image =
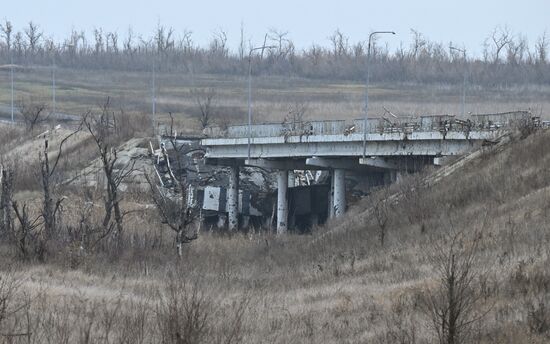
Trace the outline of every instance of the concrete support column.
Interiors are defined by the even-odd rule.
[[[278,189],[277,208],[277,234],[283,234],[287,231],[288,211],[287,189],[288,189],[288,170],[282,170],[277,172],[277,185]]]
[[[236,166],[231,166],[230,169],[229,180],[229,184],[227,192],[227,198],[228,220],[228,227],[229,231],[233,231],[238,229],[238,186],[239,168]]]
[[[346,201],[345,178],[345,169],[335,169],[334,172],[334,213],[336,217],[338,217],[344,214],[346,209]]]
[[[288,172],[288,186],[291,187],[295,187],[296,185],[296,177],[293,169]]]
[[[390,172],[391,178],[391,182],[395,183],[399,182],[402,178],[402,172],[398,170],[393,170],[391,171]]]
[[[311,225],[313,226],[317,226],[319,223],[319,217],[317,213],[312,213],[311,216]]]
[[[393,183],[394,179],[393,179],[395,175],[393,170],[388,170],[386,171],[385,171],[383,176],[384,184],[384,185],[388,185]]]
[[[334,192],[335,178],[335,174],[333,169],[331,172],[331,178],[329,194],[329,198],[328,202],[329,204],[329,210],[328,215],[329,219],[334,218],[335,214],[334,203]]]
[[[395,182],[397,183],[401,182],[403,178],[406,173],[407,172],[400,171],[396,171],[396,175]]]
[[[392,183],[396,182],[397,180],[397,171],[395,170],[390,170],[390,179]]]
[[[250,216],[243,216],[242,218],[242,222],[241,227],[244,229],[248,229],[249,227],[250,220]]]

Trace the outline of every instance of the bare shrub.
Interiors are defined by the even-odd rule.
[[[527,115],[523,115],[521,119],[516,125],[520,133],[520,138],[523,139],[529,136],[537,131],[540,127],[540,125],[536,119],[530,114],[525,114]]]
[[[196,279],[191,283],[178,275],[169,279],[164,290],[164,294],[161,298],[156,311],[158,315],[158,326],[161,337],[161,343],[168,344],[191,344],[206,343],[210,329],[209,324],[211,320],[213,311],[213,304],[211,298]]]
[[[215,114],[215,104],[217,93],[214,88],[210,88],[206,89],[196,89],[191,91],[191,96],[194,98],[199,110],[198,119],[202,129],[206,128],[210,125]]]
[[[379,343],[386,343],[413,344],[418,342],[418,325],[416,319],[416,307],[417,303],[415,298],[415,294],[409,295],[402,295],[393,303],[390,311],[385,317],[385,332]]]
[[[14,148],[16,144],[17,144],[26,138],[25,131],[23,127],[16,125],[5,125],[7,126],[2,125],[0,128],[0,154],[4,154],[9,152],[9,150]]]
[[[116,127],[114,128],[117,139],[117,143],[123,142],[135,137],[146,136],[151,136],[153,132],[152,127],[151,119],[144,113],[133,113],[127,112],[121,109],[115,118],[116,122],[115,123]]]
[[[466,343],[470,338],[472,326],[482,320],[488,311],[480,311],[483,295],[475,287],[476,280],[480,273],[475,270],[478,263],[478,250],[481,238],[479,231],[475,231],[470,235],[464,231],[456,231],[452,230],[450,235],[446,236],[441,242],[433,242],[433,255],[429,258],[438,278],[438,283],[435,289],[427,289],[427,296],[424,301],[424,310],[430,319],[431,327],[436,334],[439,343],[451,344]]]
[[[373,195],[372,204],[373,213],[377,223],[378,227],[378,237],[380,245],[384,247],[385,238],[386,238],[388,222],[390,218],[390,201],[389,197],[390,195],[389,188],[385,187],[381,191],[375,195]]]
[[[28,259],[31,257],[36,257],[41,261],[45,260],[46,246],[47,239],[40,229],[41,227],[40,216],[31,219],[28,204],[24,203],[21,207],[18,202],[12,202],[14,212],[18,221],[18,226],[14,226],[14,229],[11,235],[11,241],[17,249],[22,259]]]
[[[527,324],[531,333],[538,334],[550,334],[550,312],[549,305],[548,301],[544,295],[541,295],[533,301],[529,301],[526,303],[527,313]]]
[[[46,121],[49,116],[47,110],[46,102],[38,98],[34,97],[28,97],[26,98],[20,98],[18,102],[18,107],[22,117],[24,123],[27,130],[32,133],[36,126]]]
[[[405,215],[411,225],[420,225],[420,230],[423,234],[426,230],[426,226],[433,212],[431,211],[434,209],[432,200],[427,192],[423,192],[425,189],[423,176],[420,174],[415,174],[409,176],[398,184],[398,186],[402,194],[403,202],[400,202],[401,207],[405,213]]]
[[[248,309],[250,298],[246,292],[229,305],[221,304],[226,293],[214,289],[212,285],[206,284],[201,277],[193,274],[185,276],[180,269],[177,276],[169,276],[162,291],[155,311],[157,324],[161,343],[170,344],[187,344],[210,343],[230,344],[242,342],[244,337],[243,328],[245,321],[245,315]]]
[[[3,270],[0,273],[0,338],[3,338],[3,342],[11,342],[20,337],[27,337],[29,334],[27,330],[27,319],[25,316],[25,312],[31,300],[21,292],[21,285],[23,281],[22,275],[16,272],[16,268],[12,265],[2,266]]]
[[[304,117],[308,109],[309,105],[307,102],[296,102],[288,107],[288,112],[284,119],[284,123],[292,124],[292,130],[296,130],[302,126],[300,125],[304,122]]]

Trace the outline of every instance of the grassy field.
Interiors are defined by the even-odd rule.
[[[476,319],[464,333],[463,342],[490,343],[547,343],[550,337],[550,230],[548,225],[550,198],[550,154],[544,145],[550,138],[550,132],[539,132],[523,140],[515,136],[509,144],[483,150],[449,175],[437,181],[429,177],[432,171],[406,179],[388,189],[381,190],[351,209],[342,220],[334,221],[308,235],[277,237],[261,230],[231,236],[212,233],[204,228],[199,239],[186,246],[183,258],[177,259],[171,233],[161,226],[152,210],[144,210],[126,221],[125,248],[119,255],[109,250],[89,254],[74,246],[57,245],[45,265],[28,262],[10,262],[14,254],[8,247],[1,247],[2,271],[0,295],[14,285],[7,302],[8,317],[0,318],[0,334],[19,334],[2,338],[9,343],[329,343],[438,343],[428,305],[430,297],[444,291],[445,279],[440,272],[439,258],[450,249],[453,236],[461,232],[460,243],[453,255],[460,259],[468,247],[476,247],[468,295],[474,295],[469,314]],[[64,190],[68,198],[65,223],[76,223],[85,204],[78,201],[79,190]],[[384,242],[380,240],[381,227],[374,212],[379,198],[399,200],[389,203],[384,211],[387,217]],[[124,209],[131,209],[140,203],[127,196]],[[430,180],[427,186],[421,180]]]
[[[19,259],[15,245],[0,245],[0,342],[19,343],[439,343],[431,305],[445,301],[446,280],[441,263],[449,255],[460,262],[472,251],[472,265],[465,294],[470,302],[464,313],[471,324],[462,329],[462,343],[547,343],[550,338],[550,153],[546,148],[550,132],[541,131],[524,138],[514,135],[509,143],[483,149],[440,178],[441,171],[428,170],[375,193],[352,207],[343,219],[334,220],[306,235],[290,234],[281,238],[261,229],[230,235],[203,229],[199,238],[186,246],[182,258],[177,258],[173,233],[162,224],[144,192],[129,192],[124,195],[123,210],[132,211],[127,218],[121,248],[105,245],[90,253],[70,237],[76,234],[68,230],[86,226],[86,211],[99,224],[103,193],[72,186],[57,186],[55,194],[64,196],[61,239],[51,241],[46,262]],[[264,77],[254,79],[257,121],[281,121],[291,105],[308,103],[307,119],[357,118],[361,113],[364,87],[350,83]],[[82,113],[113,96],[115,106],[124,106],[131,116],[149,111],[148,75],[135,73],[58,71],[58,76],[58,110],[70,113]],[[198,109],[189,91],[197,87],[214,87],[218,93],[218,114],[234,122],[243,122],[246,106],[245,80],[232,77],[173,75],[159,75],[159,113],[176,112],[183,126],[195,131],[199,124],[191,119]],[[460,110],[460,86],[374,85],[371,92],[373,113],[381,114],[384,106],[396,114],[455,113]],[[40,204],[38,150],[43,140],[18,128],[0,128],[0,163],[13,158],[17,163],[16,201],[28,201],[31,208]],[[473,112],[497,112],[529,107],[544,114],[550,101],[550,92],[543,87],[531,87],[472,91],[468,101]],[[67,158],[59,162],[68,175],[83,168],[96,154],[87,135],[78,135],[68,142]],[[26,71],[17,76],[17,94],[48,97],[48,71]],[[0,103],[9,102],[9,85],[1,82]],[[61,128],[60,137],[50,140],[53,148],[69,130]]]
[[[259,76],[253,78],[253,118],[255,122],[282,121],[292,108],[303,107],[307,109],[303,118],[311,120],[362,118],[364,106],[364,85],[340,80],[315,80],[290,77]],[[57,69],[56,74],[56,95],[58,111],[74,114],[80,114],[105,102],[106,97],[111,97],[113,103],[129,112],[151,113],[151,88],[152,82],[150,73],[107,71],[88,71]],[[247,80],[243,77],[216,75],[200,75],[159,73],[156,80],[158,105],[157,110],[161,117],[172,111],[181,120],[197,118],[198,106],[190,91],[196,89],[214,88],[216,94],[215,103],[216,121],[226,123],[245,123],[247,111]],[[427,114],[461,114],[462,85],[376,84],[371,86],[369,111],[372,116],[379,116],[385,113],[384,108],[399,116],[415,116]],[[531,108],[536,113],[544,112],[550,106],[550,89],[546,86],[533,85],[487,88],[471,85],[468,89],[466,111],[476,113],[492,113]],[[29,68],[17,71],[15,79],[16,99],[33,96],[51,104],[51,70],[44,68]],[[0,104],[10,104],[9,73],[4,70],[0,77]],[[189,130],[196,130],[199,124],[195,121],[184,121]]]

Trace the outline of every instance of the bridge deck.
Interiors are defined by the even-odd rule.
[[[417,118],[401,118],[389,120],[382,118],[368,119],[366,125],[364,120],[356,120],[351,123],[341,120],[266,124],[244,125],[230,126],[226,128],[216,127],[205,129],[206,138],[201,141],[202,146],[207,148],[207,158],[248,158],[248,143],[250,139],[250,158],[289,158],[317,156],[335,157],[340,156],[356,157],[363,155],[363,143],[366,138],[366,156],[439,156],[463,154],[481,141],[495,139],[517,122],[525,119],[526,114],[522,111],[500,115],[483,115],[471,116],[466,119],[458,119],[453,116],[424,116]]]

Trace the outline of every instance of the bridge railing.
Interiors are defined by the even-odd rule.
[[[453,115],[435,115],[415,117],[381,118],[369,118],[366,122],[366,133],[403,133],[437,131],[460,131],[483,130],[494,130],[519,124],[527,118],[531,121],[532,117],[530,111],[517,111],[506,113],[494,114],[472,115],[464,119],[457,118]],[[364,132],[365,120],[357,119],[351,122],[343,120],[310,121],[260,124],[253,124],[250,128],[250,134],[251,138],[264,137],[277,137],[323,135],[341,135],[360,134]],[[249,125],[233,125],[224,127],[217,126],[206,128],[203,133],[208,137],[215,138],[246,138],[249,134]]]

